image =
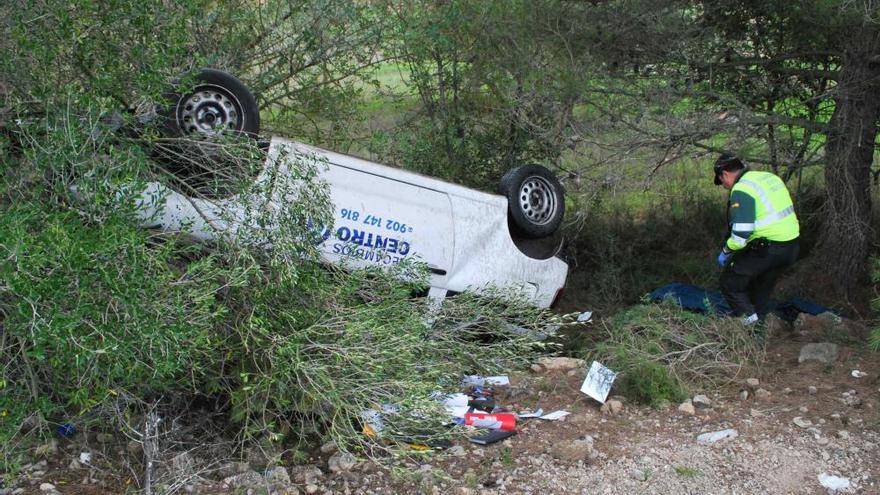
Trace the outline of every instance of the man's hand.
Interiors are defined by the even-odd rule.
[[[733,252],[724,249],[718,254],[717,261],[720,267],[725,267],[733,255]]]

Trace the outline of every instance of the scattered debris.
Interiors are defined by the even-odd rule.
[[[516,431],[512,429],[506,430],[497,429],[487,433],[469,438],[470,442],[480,445],[488,445],[505,439],[515,435]]]
[[[493,414],[477,412],[469,412],[464,415],[463,424],[483,428],[494,430],[514,430],[516,423],[516,415],[511,413],[503,413]]]
[[[502,375],[486,377],[478,375],[466,375],[461,382],[463,386],[483,387],[490,386],[505,386],[510,384],[509,377],[506,375]]]
[[[555,411],[539,417],[539,418],[544,420],[555,421],[568,416],[570,412],[562,410]]]
[[[859,370],[852,370],[851,375],[852,376],[855,378],[862,378],[867,376],[867,373],[863,372]]]
[[[580,391],[595,399],[601,403],[605,403],[613,383],[618,374],[596,361],[593,362],[581,387]]]
[[[811,343],[807,344],[802,347],[798,358],[798,362],[803,363],[807,361],[818,361],[826,366],[831,364],[837,360],[838,352],[838,345],[831,343],[824,342],[822,343]]]
[[[81,452],[79,456],[79,462],[82,464],[90,464],[91,462],[92,454],[89,452]]]
[[[726,429],[718,431],[700,434],[697,438],[697,443],[704,445],[714,444],[720,441],[736,438],[739,432],[735,429]]]
[[[850,488],[850,483],[849,479],[823,473],[818,475],[818,479],[821,485],[826,488],[830,490],[841,490]]]
[[[581,313],[580,313],[577,318],[577,322],[591,322],[593,312],[591,311],[585,311]]]
[[[64,423],[59,425],[56,429],[56,431],[59,435],[63,437],[68,438],[74,435],[77,431],[76,426],[70,423]]]

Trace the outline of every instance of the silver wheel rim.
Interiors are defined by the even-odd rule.
[[[187,135],[196,134],[215,136],[230,131],[235,131],[243,128],[243,121],[244,117],[240,103],[234,95],[223,87],[214,85],[201,85],[191,94],[179,102],[177,111],[179,128]]]
[[[520,210],[531,223],[538,225],[544,225],[550,223],[555,216],[559,206],[557,200],[552,184],[544,178],[539,176],[529,176],[521,184],[518,196]]]

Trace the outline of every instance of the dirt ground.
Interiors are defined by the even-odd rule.
[[[668,493],[755,494],[814,494],[831,493],[818,480],[824,474],[848,479],[849,487],[836,493],[880,494],[880,364],[877,353],[858,345],[842,345],[837,360],[830,367],[816,362],[797,363],[800,349],[811,338],[789,333],[772,338],[763,375],[743,378],[723,391],[704,391],[711,403],[708,407],[697,407],[693,415],[680,411],[677,403],[661,410],[625,404],[615,413],[600,410],[600,404],[579,392],[585,370],[527,372],[511,375],[511,386],[497,388],[497,403],[515,411],[541,407],[547,412],[563,408],[573,414],[559,421],[519,420],[515,437],[486,447],[463,443],[438,455],[384,465],[361,462],[335,473],[327,468],[328,453],[309,466],[289,468],[290,482],[275,493],[366,494],[403,493],[506,494],[664,494]],[[136,492],[132,486],[107,488],[82,483],[84,470],[72,471],[67,458],[50,462],[43,477],[21,485],[22,493],[40,493],[40,483],[54,483],[56,493],[89,494]],[[213,482],[185,486],[190,492],[252,494],[272,492],[257,485],[236,487]],[[739,436],[708,445],[697,443],[698,434],[733,428]],[[853,369],[867,374],[861,378],[852,376]],[[759,385],[745,383],[747,378],[758,378]]]

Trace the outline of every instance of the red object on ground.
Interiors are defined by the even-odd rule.
[[[515,430],[516,418],[515,414],[509,413],[500,413],[494,414],[486,413],[475,412],[471,413],[466,413],[464,417],[465,424],[477,427],[500,430]]]

